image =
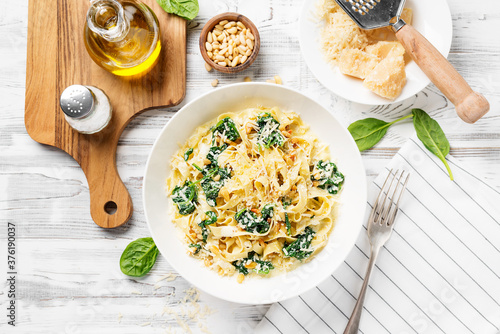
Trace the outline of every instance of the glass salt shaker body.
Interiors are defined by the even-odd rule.
[[[112,115],[112,107],[106,94],[101,89],[91,86],[73,85],[66,88],[61,95],[60,100],[60,106],[65,115],[66,120],[72,128],[81,133],[86,134],[91,134],[96,133],[102,130],[108,125]]]

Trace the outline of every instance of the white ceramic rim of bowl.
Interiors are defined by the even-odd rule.
[[[240,83],[222,87],[207,93],[186,104],[164,127],[156,139],[147,161],[143,185],[143,201],[145,215],[150,232],[162,255],[178,273],[190,283],[209,294],[228,301],[245,304],[267,304],[291,298],[312,289],[333,273],[345,259],[354,246],[365,218],[367,189],[365,172],[361,157],[354,141],[345,127],[341,125],[327,109],[307,96],[295,90],[274,84],[260,83]],[[328,139],[340,137],[344,143],[331,148],[333,161],[338,157],[339,168],[350,166],[348,170],[342,170],[346,176],[346,181],[341,197],[342,206],[334,229],[325,248],[309,262],[288,273],[269,278],[246,279],[242,284],[238,284],[235,277],[221,277],[213,271],[203,266],[202,262],[186,254],[186,246],[177,236],[179,232],[170,219],[167,212],[167,198],[164,185],[166,177],[170,174],[169,162],[171,158],[167,151],[175,152],[179,148],[177,143],[172,143],[167,133],[184,127],[183,135],[176,138],[182,143],[191,135],[195,128],[214,118],[221,113],[227,111],[224,107],[212,106],[218,111],[207,111],[208,101],[215,101],[222,105],[224,100],[214,98],[241,96],[252,96],[251,100],[281,106],[300,101],[304,104],[294,111],[299,112],[306,123],[311,125],[312,131],[319,135],[321,140],[323,132],[328,131]],[[203,106],[204,110],[200,114],[190,125],[185,126],[193,118],[189,112],[192,109],[198,109]],[[326,122],[317,120],[315,126],[306,120],[318,116],[330,115],[330,119]],[[237,103],[229,103],[233,109],[238,110]],[[161,163],[152,157],[161,154]],[[301,107],[310,107],[305,115]],[[177,123],[185,125],[176,129]],[[343,198],[352,199],[344,203]],[[321,262],[325,265],[318,267]]]
[[[339,71],[338,67],[334,67],[326,62],[320,48],[318,23],[313,20],[313,11],[318,0],[305,0],[302,7],[299,20],[299,42],[302,54],[309,69],[321,84],[335,94],[350,101],[366,105],[386,105],[396,103],[408,99],[422,91],[430,82],[426,75],[422,72],[415,62],[411,61],[406,67],[407,82],[400,96],[393,100],[385,99],[373,93],[363,86],[361,80],[344,75]],[[447,58],[451,48],[453,27],[450,9],[446,0],[406,0],[406,7],[412,8],[414,12],[414,21],[412,25],[423,35]],[[310,38],[311,35],[318,38]]]

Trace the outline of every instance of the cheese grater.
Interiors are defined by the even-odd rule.
[[[334,0],[341,7],[360,28],[368,30],[391,26],[395,33],[397,38],[414,61],[427,76],[455,106],[457,113],[462,120],[469,123],[474,123],[489,111],[489,103],[482,95],[473,91],[472,89],[456,70],[446,59],[429,41],[410,25],[405,23],[400,17],[405,4],[405,0]]]
[[[405,0],[336,0],[337,4],[346,12],[357,25],[363,29],[369,30],[388,26],[392,26],[395,32],[403,27],[405,23],[400,17],[405,4]],[[395,22],[393,18],[397,18]]]

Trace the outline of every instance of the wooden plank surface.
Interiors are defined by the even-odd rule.
[[[85,19],[90,3],[85,1],[53,0],[34,0],[29,2],[29,6],[25,117],[26,128],[31,137],[38,142],[57,147],[71,155],[79,164],[87,177],[90,196],[90,209],[93,220],[101,227],[111,228],[124,224],[132,214],[132,201],[116,169],[116,147],[120,136],[130,120],[137,114],[153,107],[163,107],[177,105],[185,96],[186,65],[186,20],[162,11],[155,0],[144,0],[146,4],[157,10],[159,23],[162,30],[161,39],[162,48],[158,64],[147,74],[139,78],[126,78],[115,76],[101,68],[93,62],[86,50],[83,39]],[[109,96],[113,111],[113,115],[109,124],[103,131],[93,135],[84,135],[72,129],[65,120],[59,106],[59,97],[65,88],[74,84],[97,86]],[[109,215],[105,209],[107,202],[113,202],[117,207],[116,211]]]
[[[485,0],[478,7],[465,0],[449,0],[454,26],[454,37],[449,60],[473,87],[488,98],[492,106],[491,113],[474,125],[465,124],[456,117],[453,108],[434,86],[430,86],[414,97],[399,104],[383,107],[370,107],[354,104],[332,95],[316,81],[301,58],[297,37],[297,22],[302,0],[253,1],[237,0],[201,1],[200,16],[188,26],[187,94],[183,104],[173,108],[147,111],[131,121],[118,142],[117,159],[118,171],[135,203],[135,211],[129,224],[110,231],[101,229],[92,223],[89,211],[89,189],[84,175],[75,161],[54,148],[38,144],[29,138],[23,124],[27,35],[27,0],[6,0],[0,19],[0,166],[0,226],[13,221],[18,227],[19,262],[18,299],[19,304],[18,325],[13,331],[0,322],[0,333],[186,333],[175,318],[185,319],[193,333],[204,333],[197,321],[189,319],[187,307],[181,302],[190,286],[181,276],[172,281],[156,281],[174,270],[161,257],[150,275],[143,279],[131,279],[119,274],[118,260],[122,250],[131,240],[149,235],[143,212],[141,196],[142,179],[147,157],[155,139],[164,125],[184,104],[213,89],[209,83],[217,77],[222,85],[241,81],[248,75],[255,81],[264,81],[277,74],[282,77],[285,85],[302,91],[326,106],[345,124],[367,116],[393,120],[406,113],[410,107],[424,108],[441,123],[451,143],[451,154],[486,178],[493,186],[500,187],[500,47],[495,30],[500,24],[497,0]],[[259,57],[248,70],[238,75],[225,75],[205,72],[197,42],[202,25],[212,16],[223,11],[238,11],[249,17],[260,29],[262,43]],[[267,307],[245,306],[224,302],[202,293],[198,305],[203,309],[206,305],[214,312],[201,321],[211,333],[249,333],[262,317]],[[411,125],[405,124],[389,130],[388,134],[377,147],[363,154],[368,177],[372,180],[413,133]],[[5,258],[5,230],[2,226],[0,230],[0,258]],[[7,300],[3,284],[0,302],[2,309]],[[165,305],[169,306],[175,313],[161,315]],[[6,270],[2,268],[0,276],[3,283]]]

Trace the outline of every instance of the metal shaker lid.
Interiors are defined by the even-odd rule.
[[[60,100],[60,104],[61,108],[66,115],[72,118],[81,118],[87,116],[94,109],[95,101],[95,97],[91,90],[86,87],[82,85],[73,85],[66,88],[61,95]]]

